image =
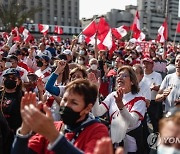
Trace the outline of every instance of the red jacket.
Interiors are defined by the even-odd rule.
[[[85,128],[79,135],[75,141],[74,144],[74,146],[78,148],[84,152],[86,154],[93,154],[95,145],[97,140],[102,139],[100,138],[109,136],[108,134],[108,130],[106,126],[104,124],[96,122],[86,127]],[[54,154],[54,152],[52,151],[47,150],[47,147],[49,143],[42,135],[36,134],[30,138],[28,143],[28,147],[30,148],[38,154]],[[74,133],[66,133],[65,136],[70,142],[73,137],[74,137]],[[58,121],[60,122],[55,122],[55,127],[56,125],[57,130],[60,130],[62,125],[62,121]]]

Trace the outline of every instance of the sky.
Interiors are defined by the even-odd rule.
[[[94,15],[98,15],[107,14],[105,13],[110,12],[111,9],[120,9],[124,10],[126,5],[137,5],[137,0],[81,0],[79,1],[80,3],[80,19],[85,18],[83,17],[88,18],[94,17],[92,16]]]

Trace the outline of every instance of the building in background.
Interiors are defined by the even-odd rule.
[[[118,27],[122,25],[125,25],[130,26],[133,22],[136,10],[140,11],[139,12],[141,28],[142,32],[146,34],[146,39],[156,39],[157,37],[158,30],[164,21],[165,20],[165,16],[167,16],[168,20],[168,38],[171,42],[172,41],[174,40],[177,23],[180,19],[178,16],[179,0],[137,0],[137,6],[133,6],[131,5],[125,7],[125,10],[112,9],[111,11],[104,14],[103,15],[106,19],[111,27]],[[88,25],[92,20],[95,16],[91,17],[93,18],[88,19],[84,18],[81,20],[82,24],[82,28]],[[176,34],[176,42],[180,42],[180,34]]]
[[[25,23],[27,27],[30,31],[37,31],[37,24],[45,24],[50,25],[50,27],[49,31],[52,32],[54,31],[54,25],[57,25],[62,26],[64,33],[71,34],[79,34],[81,31],[81,27],[79,19],[79,0],[23,0],[26,5],[27,8],[32,8],[36,6],[42,6],[42,11],[36,13],[34,17],[30,18],[27,18],[26,23]],[[6,0],[1,0],[7,5],[8,5],[8,1]]]
[[[177,23],[180,19],[178,16],[179,0],[137,0],[137,3],[138,9],[140,13],[140,20],[142,29],[146,35],[148,37],[151,39],[156,39],[157,35],[157,31],[164,21],[166,16],[167,16],[168,26],[168,38],[171,42],[172,41],[174,40]],[[178,33],[176,36],[176,41],[180,42],[180,36]]]

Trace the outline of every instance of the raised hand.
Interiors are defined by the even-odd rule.
[[[97,87],[99,90],[100,86],[100,79],[101,78],[97,79],[94,73],[90,72],[88,75],[88,78],[90,82],[94,83]]]
[[[22,115],[25,122],[28,127],[32,129],[31,130],[42,135],[46,138],[51,142],[54,142],[59,135],[59,133],[56,129],[54,125],[53,116],[52,118],[51,112],[45,104],[43,107],[43,111],[44,109],[45,114],[39,111],[39,109],[33,104],[29,104],[31,105],[25,105],[25,106],[22,112]]]
[[[38,78],[37,82],[37,86],[38,90],[42,92],[43,91],[45,91],[45,85],[43,81],[42,82],[42,78]]]
[[[66,61],[62,60],[61,59],[58,63],[57,67],[54,73],[58,74],[58,75],[63,72],[66,65]]]
[[[20,129],[21,134],[25,135],[29,133],[31,130],[31,129],[26,122],[26,121],[23,116],[23,111],[24,113],[25,106],[29,106],[30,104],[34,104],[32,105],[36,106],[36,94],[31,92],[27,93],[26,91],[23,97],[22,96],[21,105],[21,110],[20,108],[22,120],[21,131]]]
[[[114,95],[114,97],[116,101],[116,103],[119,109],[121,109],[125,106],[124,105],[122,101],[123,96],[124,92],[124,90],[121,86],[116,92],[117,95]]]

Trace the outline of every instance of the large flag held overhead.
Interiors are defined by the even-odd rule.
[[[97,26],[95,20],[93,20],[82,32],[82,33],[85,37],[85,41],[89,44],[94,44],[95,42],[95,38],[97,31]]]
[[[112,36],[112,34],[111,29],[109,25],[103,17],[101,17],[99,21],[97,30],[98,32],[97,38],[99,39],[101,43],[98,45],[98,48],[102,48],[103,49],[108,48],[110,51],[113,45]]]
[[[161,26],[158,30],[157,41],[160,41],[158,42],[163,43],[167,40],[168,36],[168,28],[166,18],[165,20]]]
[[[42,24],[38,24],[39,31],[42,33],[44,34],[42,35],[46,35],[47,34],[49,29],[49,25]]]
[[[50,36],[51,43],[52,42],[61,42],[61,37],[59,36]]]
[[[144,40],[145,38],[145,34],[141,31],[140,26],[140,20],[138,11],[137,11],[132,25],[131,28],[131,29],[133,33],[133,38],[135,38],[138,42],[139,40],[139,42]]]

